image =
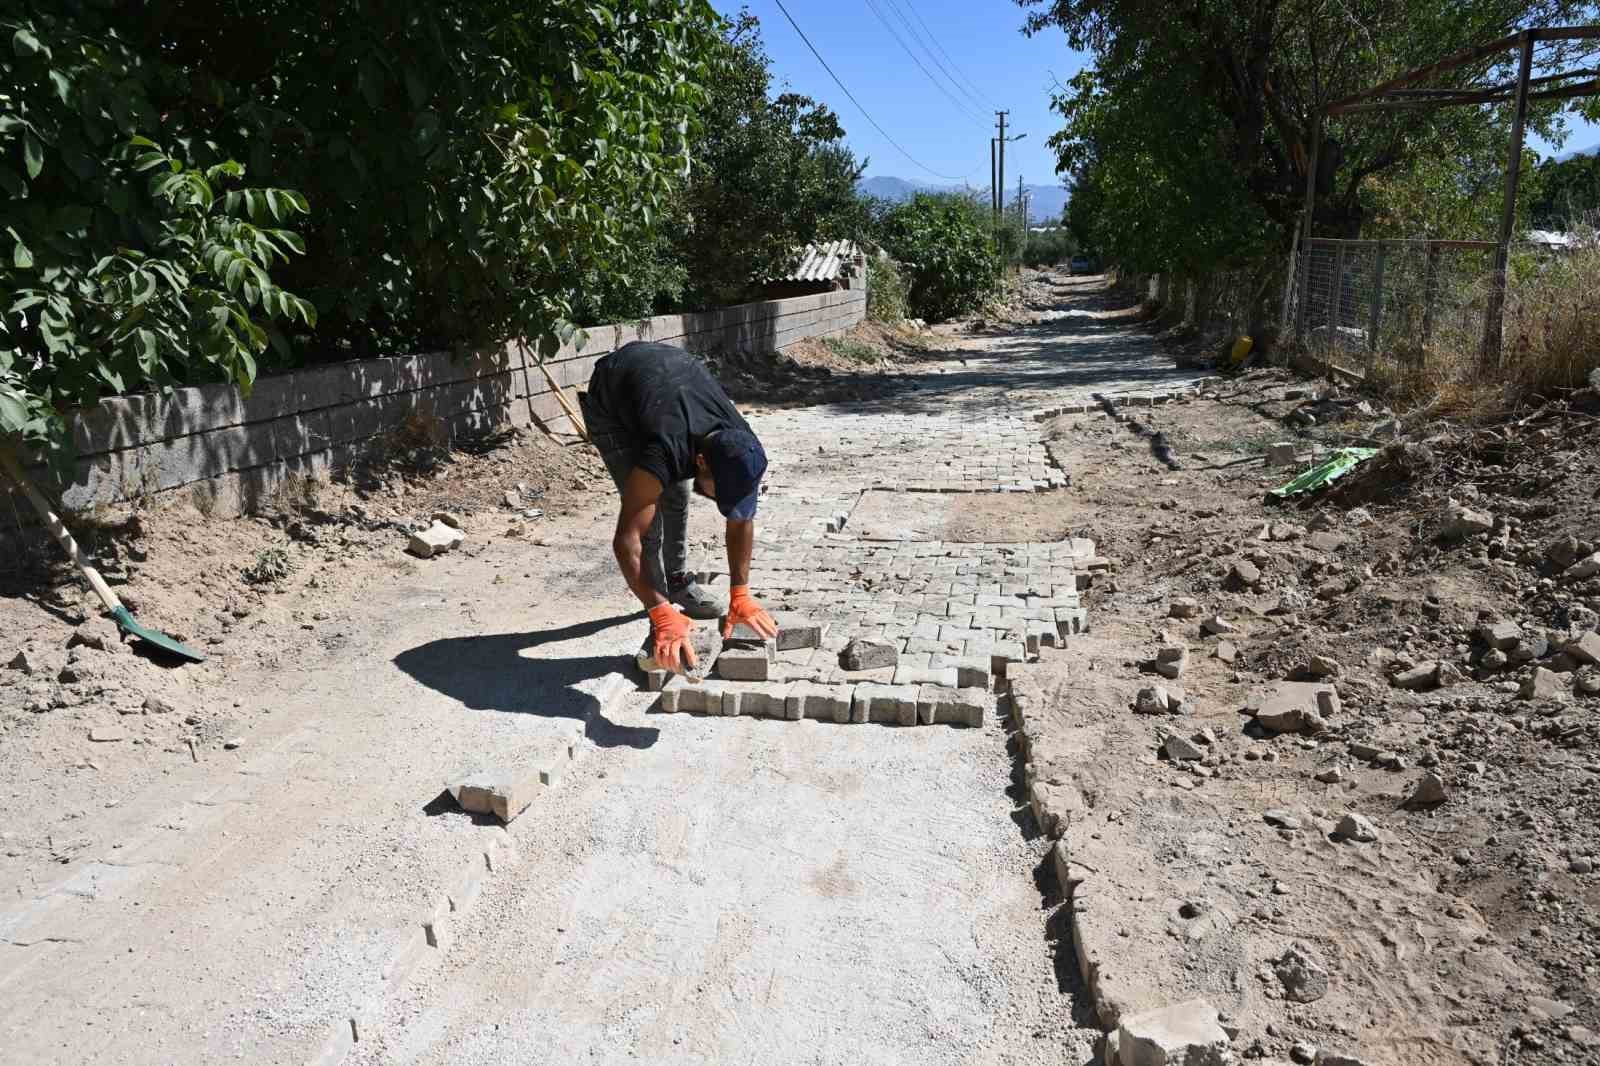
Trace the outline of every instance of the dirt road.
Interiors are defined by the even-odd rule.
[[[1085,1024],[1071,960],[1057,957],[1049,911],[1060,903],[1042,840],[1016,784],[1018,763],[994,714],[981,729],[891,727],[662,715],[636,687],[628,656],[646,629],[609,563],[610,501],[600,496],[576,517],[550,523],[539,547],[503,538],[409,574],[378,569],[323,624],[323,653],[294,667],[244,672],[209,697],[266,711],[226,762],[173,762],[157,780],[92,812],[98,844],[65,865],[28,867],[0,913],[0,1033],[9,1061],[507,1062],[511,1061],[1085,1063],[1098,1032]],[[1055,465],[1030,412],[1089,396],[1180,383],[1144,335],[1068,287],[1053,320],[931,356],[918,372],[886,379],[883,395],[854,406],[757,411],[752,420],[775,460],[762,524],[756,584],[773,605],[814,614],[846,606],[839,632],[893,631],[902,620],[874,599],[970,606],[962,627],[986,625],[984,595],[1024,598],[1071,568],[1049,500]],[[548,766],[558,783],[507,832],[458,813],[439,791],[461,769],[510,762]],[[908,527],[858,538],[826,531],[877,488],[947,503]],[[1029,521],[1012,509],[986,519],[985,500],[1030,488]],[[709,568],[716,568],[714,516],[697,512],[694,530]]]

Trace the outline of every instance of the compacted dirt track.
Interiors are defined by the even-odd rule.
[[[266,711],[225,761],[177,759],[155,781],[75,816],[94,825],[93,844],[66,861],[19,861],[0,914],[0,1039],[11,1062],[352,1062],[1087,1063],[1097,1038],[1051,912],[1061,901],[1043,840],[1018,785],[1017,752],[993,706],[979,729],[666,715],[639,685],[630,654],[646,631],[609,561],[611,500],[599,494],[575,515],[548,522],[538,544],[506,538],[408,570],[371,566],[359,599],[330,606],[321,652],[301,662],[241,671],[207,698]],[[1091,286],[1061,285],[1062,308],[1042,323],[933,354],[867,402],[752,412],[774,465],[758,551],[757,595],[801,614],[846,606],[835,633],[909,630],[923,610],[968,608],[963,633],[1003,624],[991,596],[1038,600],[1037,583],[1064,571],[1069,501],[1031,411],[1104,394],[1178,385],[1150,338],[1100,307]],[[440,791],[463,770],[509,763],[548,765],[553,786],[508,830],[460,813]],[[871,538],[825,532],[874,489],[951,502],[952,512]],[[693,532],[707,568],[718,567],[715,516],[699,507]],[[809,594],[801,575],[830,565],[845,591]],[[1030,488],[1023,513],[988,502]]]

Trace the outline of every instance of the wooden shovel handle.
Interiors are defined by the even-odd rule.
[[[20,487],[43,521],[101,600],[108,611],[116,611],[122,608],[121,602],[94,567],[87,562],[74,538],[43,496],[23,471],[15,456],[8,450],[0,448],[0,468]]]

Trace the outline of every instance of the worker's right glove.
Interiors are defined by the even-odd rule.
[[[675,672],[681,672],[696,667],[696,657],[690,637],[692,626],[691,620],[669,603],[664,603],[648,609],[654,633],[654,657],[659,669]],[[680,666],[680,652],[683,662]]]

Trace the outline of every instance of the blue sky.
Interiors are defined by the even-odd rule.
[[[858,156],[869,157],[868,176],[888,175],[946,183],[945,174],[984,187],[989,182],[989,145],[997,106],[1009,110],[1008,128],[1028,138],[1007,148],[1007,184],[1014,188],[1019,173],[1031,184],[1055,184],[1054,157],[1043,141],[1061,125],[1048,106],[1053,78],[1065,81],[1083,66],[1087,58],[1070,50],[1059,30],[1028,38],[1020,33],[1025,12],[1011,0],[786,0],[785,5],[829,65],[877,122],[917,163],[911,161],[874,129],[816,61],[773,0],[748,0],[747,7],[759,20],[776,75],[796,91],[823,101],[839,113]],[[953,88],[901,20],[902,14],[914,32],[936,42],[933,53],[968,91]],[[950,94],[936,88],[873,12],[877,8]],[[1600,128],[1581,123],[1562,149],[1587,148],[1600,142]],[[724,15],[735,15],[741,6],[737,0],[712,0]],[[1535,141],[1542,154],[1551,146]]]

